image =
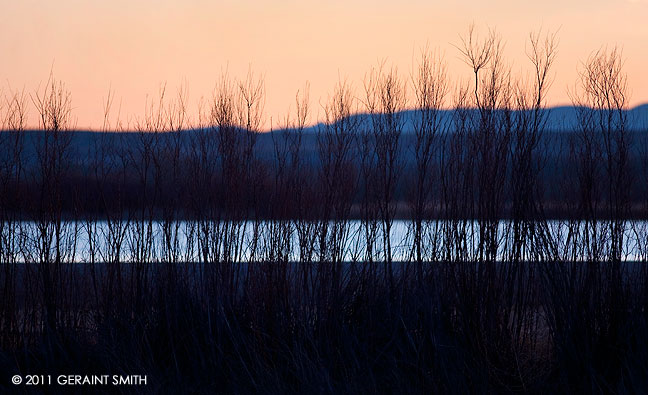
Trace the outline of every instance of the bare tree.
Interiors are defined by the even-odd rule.
[[[446,66],[443,59],[426,48],[421,53],[417,69],[413,72],[412,82],[416,100],[416,106],[413,124],[415,136],[414,147],[415,162],[416,166],[412,205],[413,237],[414,251],[418,265],[417,274],[420,280],[422,276],[422,263],[424,256],[425,239],[424,222],[430,215],[431,206],[435,203],[431,200],[437,177],[434,166],[435,162],[435,156],[438,151],[441,136],[446,126],[445,121],[442,116],[442,112],[448,90],[447,73]],[[435,236],[432,240],[438,240]]]
[[[26,96],[24,91],[16,91],[0,98],[0,154],[0,260],[2,264],[2,270],[0,274],[0,281],[2,288],[2,302],[0,306],[0,330],[4,334],[14,334],[19,333],[19,307],[20,301],[17,293],[18,279],[18,260],[20,249],[19,235],[22,191],[24,179],[24,133],[26,110]],[[18,340],[8,336],[3,336],[0,343],[4,349],[11,343],[15,344]],[[28,311],[25,303],[22,311]]]
[[[130,148],[125,137],[127,128],[121,124],[119,110],[114,124],[110,121],[114,100],[114,91],[109,91],[104,104],[104,120],[101,131],[93,147],[92,163],[89,169],[97,191],[99,211],[103,217],[88,215],[87,231],[89,241],[94,240],[96,247],[89,245],[91,262],[97,259],[105,265],[105,271],[98,271],[106,274],[97,280],[93,273],[93,284],[98,300],[97,304],[103,307],[103,311],[106,316],[115,313],[115,307],[120,305],[121,299],[126,298],[127,283],[123,268],[127,241],[129,240],[128,233],[134,213],[127,209],[127,199],[133,191],[129,188],[133,186],[130,175],[131,163]],[[91,264],[91,271],[96,272],[95,266],[102,266]]]
[[[320,166],[318,191],[321,195],[318,230],[319,260],[318,273],[321,277],[317,280],[323,284],[331,284],[333,294],[339,291],[342,263],[348,242],[349,232],[349,216],[355,190],[357,173],[353,162],[353,145],[359,124],[359,118],[355,116],[357,109],[356,100],[351,87],[345,82],[338,82],[333,94],[324,107],[325,122],[318,130],[317,141]]]
[[[182,182],[184,166],[183,157],[183,143],[184,129],[188,125],[186,112],[187,92],[186,87],[180,87],[175,98],[166,104],[165,113],[166,122],[163,134],[159,136],[163,141],[159,148],[155,161],[157,179],[155,184],[159,190],[158,194],[162,197],[162,234],[163,238],[162,249],[162,260],[175,266],[181,259],[180,242],[180,223],[179,219],[182,214],[183,204],[185,197],[184,190],[178,187]],[[173,277],[177,277],[174,272]]]
[[[478,248],[480,260],[494,261],[497,257],[499,242],[499,220],[502,213],[508,164],[508,149],[513,125],[511,117],[512,99],[513,92],[510,73],[505,67],[503,56],[503,43],[494,31],[490,31],[488,37],[481,42],[471,24],[467,38],[462,38],[463,46],[460,50],[466,63],[473,71],[475,79],[472,101],[478,112],[472,118],[472,149],[475,156],[476,198],[476,216],[478,220],[479,231]]]
[[[64,84],[50,76],[42,92],[36,91],[31,98],[39,115],[42,132],[35,138],[36,152],[36,164],[31,175],[32,182],[38,187],[37,196],[31,211],[36,233],[33,245],[25,247],[29,250],[26,255],[27,260],[38,262],[43,286],[43,300],[45,307],[45,329],[55,331],[58,323],[57,308],[63,301],[64,296],[62,292],[65,287],[65,281],[62,263],[66,260],[74,258],[74,254],[76,231],[73,224],[64,220],[64,202],[70,197],[65,195],[65,184],[70,164],[70,147],[72,135],[68,128],[72,127],[71,120],[71,97]]]
[[[406,84],[400,79],[396,68],[392,68],[388,71],[384,70],[384,65],[380,65],[377,69],[373,69],[365,81],[366,107],[372,121],[378,179],[379,203],[379,212],[381,220],[384,259],[387,267],[386,274],[388,283],[393,286],[392,252],[392,227],[397,205],[395,194],[397,189],[402,165],[401,148],[400,139],[405,123],[403,112],[407,105]]]
[[[614,47],[611,51],[600,49],[590,56],[579,73],[580,78],[576,91],[572,92],[572,100],[579,111],[578,115],[581,139],[593,146],[591,150],[601,156],[605,177],[604,189],[607,214],[610,218],[608,231],[610,236],[609,257],[614,262],[620,262],[623,252],[623,236],[625,232],[625,217],[629,211],[628,188],[631,173],[629,160],[630,144],[627,128],[627,99],[628,93],[627,78],[623,70],[622,51]],[[587,180],[586,178],[595,177],[595,171],[584,168],[583,188],[589,189],[588,184],[597,183],[596,179]],[[594,210],[596,202],[584,203],[587,207],[590,214],[596,217]],[[596,160],[596,156],[583,152],[587,157],[582,158],[587,161],[584,165]],[[597,198],[584,192],[589,195],[590,201]]]
[[[468,85],[460,86],[455,94],[453,100],[452,132],[447,135],[442,144],[442,149],[440,161],[441,197],[443,228],[443,260],[460,262],[472,259],[471,234],[472,221],[474,213],[473,178],[474,157],[471,152],[470,141],[470,111],[468,107],[470,91]]]
[[[533,259],[537,260],[551,254],[546,249],[550,236],[542,221],[542,195],[540,175],[542,163],[542,147],[543,134],[547,118],[546,95],[551,83],[550,71],[556,56],[557,41],[555,33],[546,35],[542,40],[539,33],[530,34],[527,55],[533,67],[532,82],[530,86],[523,84],[517,87],[516,100],[516,117],[511,146],[511,165],[512,233],[511,260]]]
[[[261,226],[260,213],[258,209],[260,203],[259,199],[260,189],[264,175],[262,167],[255,151],[257,136],[262,130],[264,123],[265,89],[265,82],[263,76],[256,77],[250,68],[245,78],[238,83],[238,103],[237,107],[238,125],[244,131],[243,164],[243,175],[246,182],[248,208],[252,208],[253,213],[252,232],[249,255],[251,261],[256,260]]]
[[[293,118],[292,114],[287,115],[279,131],[271,129],[271,135],[274,151],[273,185],[269,211],[273,220],[268,225],[266,241],[269,261],[288,262],[291,256],[292,248],[293,231],[297,231],[298,239],[303,233],[302,225],[304,221],[300,221],[300,215],[303,214],[299,208],[303,198],[303,187],[300,173],[302,165],[301,150],[303,134],[308,117],[308,84],[302,94],[298,91],[296,97],[296,113]],[[298,229],[293,229],[293,221]],[[290,219],[294,219],[291,223]]]

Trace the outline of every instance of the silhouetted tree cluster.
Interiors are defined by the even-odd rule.
[[[102,131],[75,132],[70,92],[52,75],[42,91],[5,93],[0,106],[0,343],[7,372],[44,369],[58,362],[100,373],[120,365],[148,372],[168,388],[203,390],[223,381],[230,392],[408,392],[412,388],[441,391],[642,391],[648,376],[648,266],[647,131],[631,130],[627,116],[628,90],[621,51],[601,49],[584,62],[571,96],[578,115],[577,130],[548,133],[546,99],[558,46],[555,35],[530,34],[527,46],[530,74],[516,75],[504,58],[504,45],[494,30],[481,37],[472,25],[456,47],[473,76],[453,89],[443,57],[425,47],[409,77],[382,62],[368,73],[360,90],[342,80],[322,105],[323,122],[311,128],[308,85],[295,95],[295,109],[265,134],[265,80],[250,71],[242,81],[222,75],[211,98],[201,101],[197,119],[188,117],[186,88],[170,96],[165,87],[147,105],[144,117],[127,126],[112,120],[113,92],[106,96]],[[39,131],[24,130],[30,99],[40,120]],[[218,365],[213,378],[197,374]]]

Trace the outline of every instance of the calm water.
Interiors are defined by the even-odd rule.
[[[314,259],[319,258],[320,230],[326,225],[326,240],[329,251],[334,250],[345,262],[365,259],[368,244],[372,244],[375,260],[382,260],[385,256],[386,236],[379,222],[375,224],[375,233],[367,233],[367,228],[359,221],[348,221],[344,227],[333,223],[303,223],[271,221],[238,223],[224,222],[215,223],[183,221],[166,224],[157,220],[151,223],[131,222],[85,222],[73,221],[64,223],[60,229],[58,251],[65,261],[84,262],[99,262],[113,260],[117,255],[122,262],[145,260],[154,262],[161,261],[201,262],[205,253],[210,257],[227,255],[233,260],[270,259],[280,251],[292,261],[300,260],[300,242],[309,249]],[[40,226],[33,222],[13,223],[13,233],[7,223],[2,230],[3,262],[11,255],[19,262],[38,261],[41,255],[48,253],[52,256],[58,253],[54,226]],[[627,260],[645,259],[648,254],[648,221],[628,221],[623,224],[623,257]],[[397,220],[393,222],[389,237],[393,261],[406,261],[414,258],[412,221]],[[546,231],[554,250],[567,256],[570,247],[569,240],[586,235],[584,223],[570,225],[568,221],[548,221]],[[444,230],[452,223],[443,221],[425,222],[423,237],[424,255],[427,260],[440,256],[446,245]],[[470,257],[478,257],[480,231],[477,221],[461,222],[466,251]],[[500,221],[495,232],[499,259],[506,259],[513,237],[511,224],[507,221]],[[603,258],[607,252],[610,244],[610,223],[602,221],[589,231],[596,233],[600,239],[597,249]]]

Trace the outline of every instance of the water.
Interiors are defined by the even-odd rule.
[[[378,261],[386,259],[386,235],[380,222],[375,223],[372,229],[360,221],[355,220],[342,223],[280,221],[234,222],[181,221],[166,223],[161,221],[143,222],[127,221],[63,222],[59,230],[58,244],[55,225],[25,221],[11,224],[5,223],[2,230],[2,261],[35,262],[48,254],[51,260],[58,254],[65,262],[102,262],[111,261],[132,262],[199,262],[214,260],[243,261],[276,259],[281,256],[291,261],[301,261],[305,255],[317,261],[322,254],[326,258],[347,261],[367,260],[367,246],[372,245],[373,260]],[[549,252],[562,259],[594,256],[604,259],[611,253],[611,222],[600,221],[593,225],[555,220],[543,223]],[[442,259],[450,251],[457,252],[458,244],[450,241],[448,230],[463,229],[458,233],[453,233],[453,240],[461,238],[464,257],[477,260],[480,255],[480,228],[476,221],[429,221],[424,224],[422,257],[427,260]],[[648,221],[627,221],[622,224],[623,245],[622,258],[630,261],[645,260],[648,255]],[[411,221],[395,220],[389,233],[392,261],[407,261],[415,259],[413,225]],[[491,233],[497,252],[497,260],[509,258],[514,235],[511,221],[500,221]],[[523,253],[522,259],[533,259],[527,248]],[[577,244],[577,240],[585,240],[589,234],[589,242]],[[326,248],[323,254],[320,248],[322,239]],[[592,235],[596,235],[597,242],[592,241]],[[320,237],[325,230],[326,237]]]

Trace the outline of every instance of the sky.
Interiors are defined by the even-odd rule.
[[[189,114],[194,117],[200,98],[210,98],[223,72],[234,78],[243,78],[250,69],[265,81],[265,130],[294,107],[295,94],[308,82],[310,86],[311,124],[323,118],[322,106],[339,80],[347,81],[360,94],[365,73],[382,61],[397,68],[402,78],[408,78],[421,48],[427,46],[443,54],[452,83],[468,78],[470,72],[460,58],[456,47],[472,22],[483,35],[490,28],[495,29],[505,43],[505,56],[513,71],[523,74],[530,71],[524,48],[530,32],[541,30],[558,32],[559,43],[552,86],[548,98],[550,106],[569,104],[568,88],[576,83],[578,69],[591,53],[599,48],[619,46],[623,51],[632,107],[648,101],[648,0],[472,0],[444,1],[404,0],[393,2],[382,0],[287,0],[265,1],[238,0],[224,1],[190,0],[0,0],[0,89],[5,92],[18,89],[32,95],[45,84],[51,71],[71,93],[74,121],[78,128],[100,129],[103,121],[103,104],[110,90],[114,95],[113,118],[118,111],[122,123],[131,124],[143,116],[148,98],[155,97],[163,85],[171,94],[184,86],[187,90]],[[34,108],[29,108],[28,125],[38,126]]]

